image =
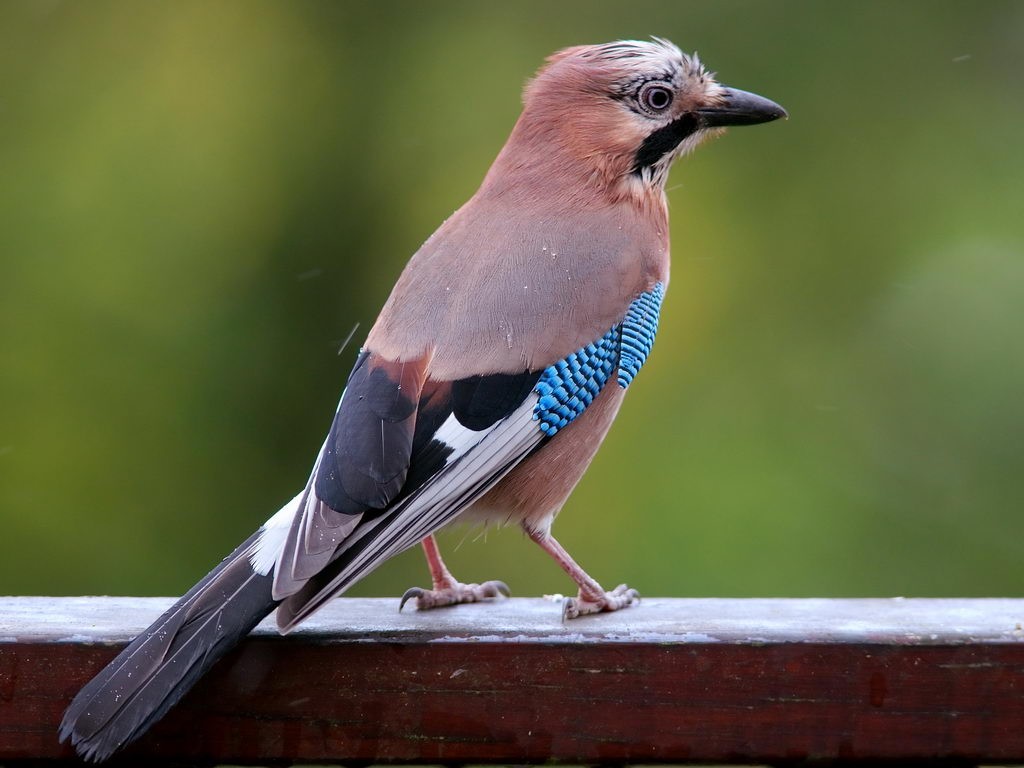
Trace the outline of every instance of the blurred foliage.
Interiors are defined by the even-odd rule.
[[[442,220],[472,193],[518,115],[520,86],[550,51],[572,44],[659,34],[698,52],[726,83],[774,97],[791,112],[789,123],[735,130],[678,165],[671,179],[674,276],[657,348],[600,455],[555,526],[561,541],[608,587],[625,580],[648,595],[1020,595],[1024,576],[1024,343],[1024,4],[1011,2],[721,3],[44,2],[0,4],[0,516],[0,592],[179,594],[303,484],[358,346],[406,259]],[[443,538],[453,570],[464,579],[505,578],[520,596],[571,589],[556,565],[514,530],[453,532]],[[428,579],[418,554],[410,551],[368,578],[355,593],[393,595]],[[358,321],[357,340],[339,354],[338,346]]]

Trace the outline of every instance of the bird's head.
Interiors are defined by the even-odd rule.
[[[523,114],[512,138],[519,152],[532,158],[520,157],[521,162],[532,166],[546,159],[563,165],[572,164],[614,196],[661,193],[672,162],[727,126],[756,124],[787,116],[784,109],[768,99],[719,84],[694,55],[687,55],[670,42],[656,38],[650,41],[626,41],[568,48],[553,55],[525,89]],[[548,168],[554,174],[567,169]]]

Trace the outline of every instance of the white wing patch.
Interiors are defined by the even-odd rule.
[[[249,554],[249,560],[254,572],[262,576],[269,574],[273,569],[279,558],[294,517],[302,500],[303,492],[300,492],[261,526],[258,538]]]
[[[480,443],[483,439],[495,429],[497,425],[493,425],[483,430],[477,431],[469,429],[461,424],[453,413],[444,421],[433,437],[452,449],[453,453],[447,458],[446,465],[447,466]]]

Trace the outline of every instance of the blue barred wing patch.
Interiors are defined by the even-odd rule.
[[[661,305],[664,295],[664,287],[659,281],[651,291],[642,293],[637,299],[632,302],[621,325],[621,337],[618,382],[623,389],[627,388],[646,360],[652,348],[657,330]]]
[[[627,388],[639,371],[650,352],[655,338],[664,290],[663,284],[657,283],[651,290],[643,293],[632,302],[622,322],[612,328],[599,340],[572,353],[564,359],[544,369],[534,389],[539,398],[533,412],[533,419],[539,422],[539,428],[547,436],[552,436],[579,416],[594,399],[617,370],[617,382],[623,389]]]
[[[552,436],[582,413],[599,393],[612,374],[618,359],[619,331],[617,326],[608,332],[595,344],[589,344],[544,370],[534,390],[540,397],[534,409],[534,420],[539,421],[540,428],[547,436]]]

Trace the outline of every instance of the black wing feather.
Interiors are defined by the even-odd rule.
[[[401,490],[410,462],[418,392],[403,391],[404,367],[400,364],[374,365],[368,352],[363,351],[350,377],[344,397],[332,425],[315,479],[315,491],[318,498],[337,513],[359,514],[369,509],[383,509]]]
[[[540,372],[525,371],[521,373],[511,374],[496,373],[484,376],[472,376],[453,382],[451,389],[451,403],[453,412],[461,424],[472,430],[478,431],[488,428],[509,415],[519,406],[533,389],[540,376]]]

